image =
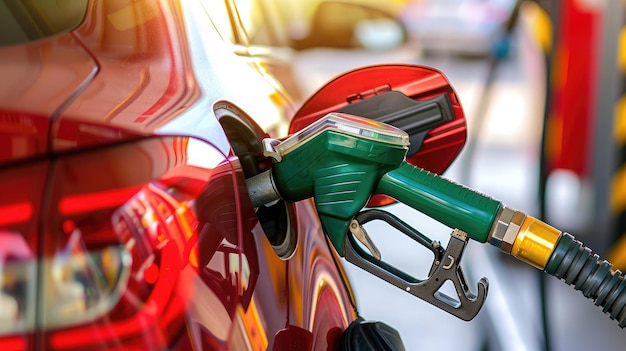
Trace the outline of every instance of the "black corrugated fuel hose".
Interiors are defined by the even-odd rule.
[[[626,327],[626,281],[623,274],[618,270],[614,270],[612,265],[607,260],[602,260],[588,248],[568,233],[563,233],[560,238],[545,268],[545,272],[565,281],[568,285],[572,285],[576,290],[581,291],[584,296],[594,301],[597,306],[601,306],[605,314],[618,322],[621,328]]]

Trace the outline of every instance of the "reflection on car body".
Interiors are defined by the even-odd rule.
[[[265,166],[255,159],[262,136],[285,134],[288,115],[293,112],[286,94],[258,67],[242,59],[216,30],[213,23],[223,19],[204,1],[88,0],[68,2],[29,1],[19,6],[3,1],[2,17],[15,34],[3,35],[0,59],[0,192],[0,246],[4,248],[0,261],[0,344],[11,349],[283,349],[295,341],[314,349],[335,348],[342,331],[356,318],[349,291],[325,241],[311,205],[281,203],[257,216],[246,191],[244,178]],[[273,231],[274,245],[265,235]]]

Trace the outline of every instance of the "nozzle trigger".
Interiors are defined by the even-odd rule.
[[[427,278],[423,280],[418,279],[404,272],[374,256],[369,254],[359,246],[351,229],[352,235],[346,235],[345,244],[345,258],[350,262],[401,289],[461,319],[468,321],[474,318],[484,303],[488,288],[488,281],[483,277],[478,282],[478,295],[471,292],[466,281],[460,265],[462,254],[468,240],[467,234],[455,228],[445,251],[438,242],[431,240],[390,213],[380,210],[368,210],[358,213],[354,220],[360,225],[373,220],[382,220],[433,252],[434,259]],[[447,295],[440,291],[441,288],[446,281],[452,282],[456,292],[456,298]]]
[[[353,219],[350,224],[349,230],[359,242],[361,242],[370,252],[372,256],[378,260],[381,260],[382,257],[380,252],[371,239],[367,234],[367,233],[362,227],[356,219]]]

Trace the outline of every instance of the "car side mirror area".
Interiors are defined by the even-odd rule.
[[[303,50],[315,48],[359,49],[374,50],[391,50],[404,44],[408,37],[406,28],[392,14],[376,8],[360,4],[338,1],[323,1],[316,8],[310,24],[308,35],[303,38],[291,39],[290,46],[297,50]]]

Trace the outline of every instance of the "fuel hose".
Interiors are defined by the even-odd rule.
[[[569,285],[573,286],[576,290],[581,291],[584,296],[594,301],[595,305],[602,307],[603,312],[616,321],[622,329],[626,326],[626,282],[622,273],[618,270],[614,270],[611,264],[607,260],[602,260],[588,248],[568,233],[563,233],[560,238],[544,270],[547,273],[565,281]]]

